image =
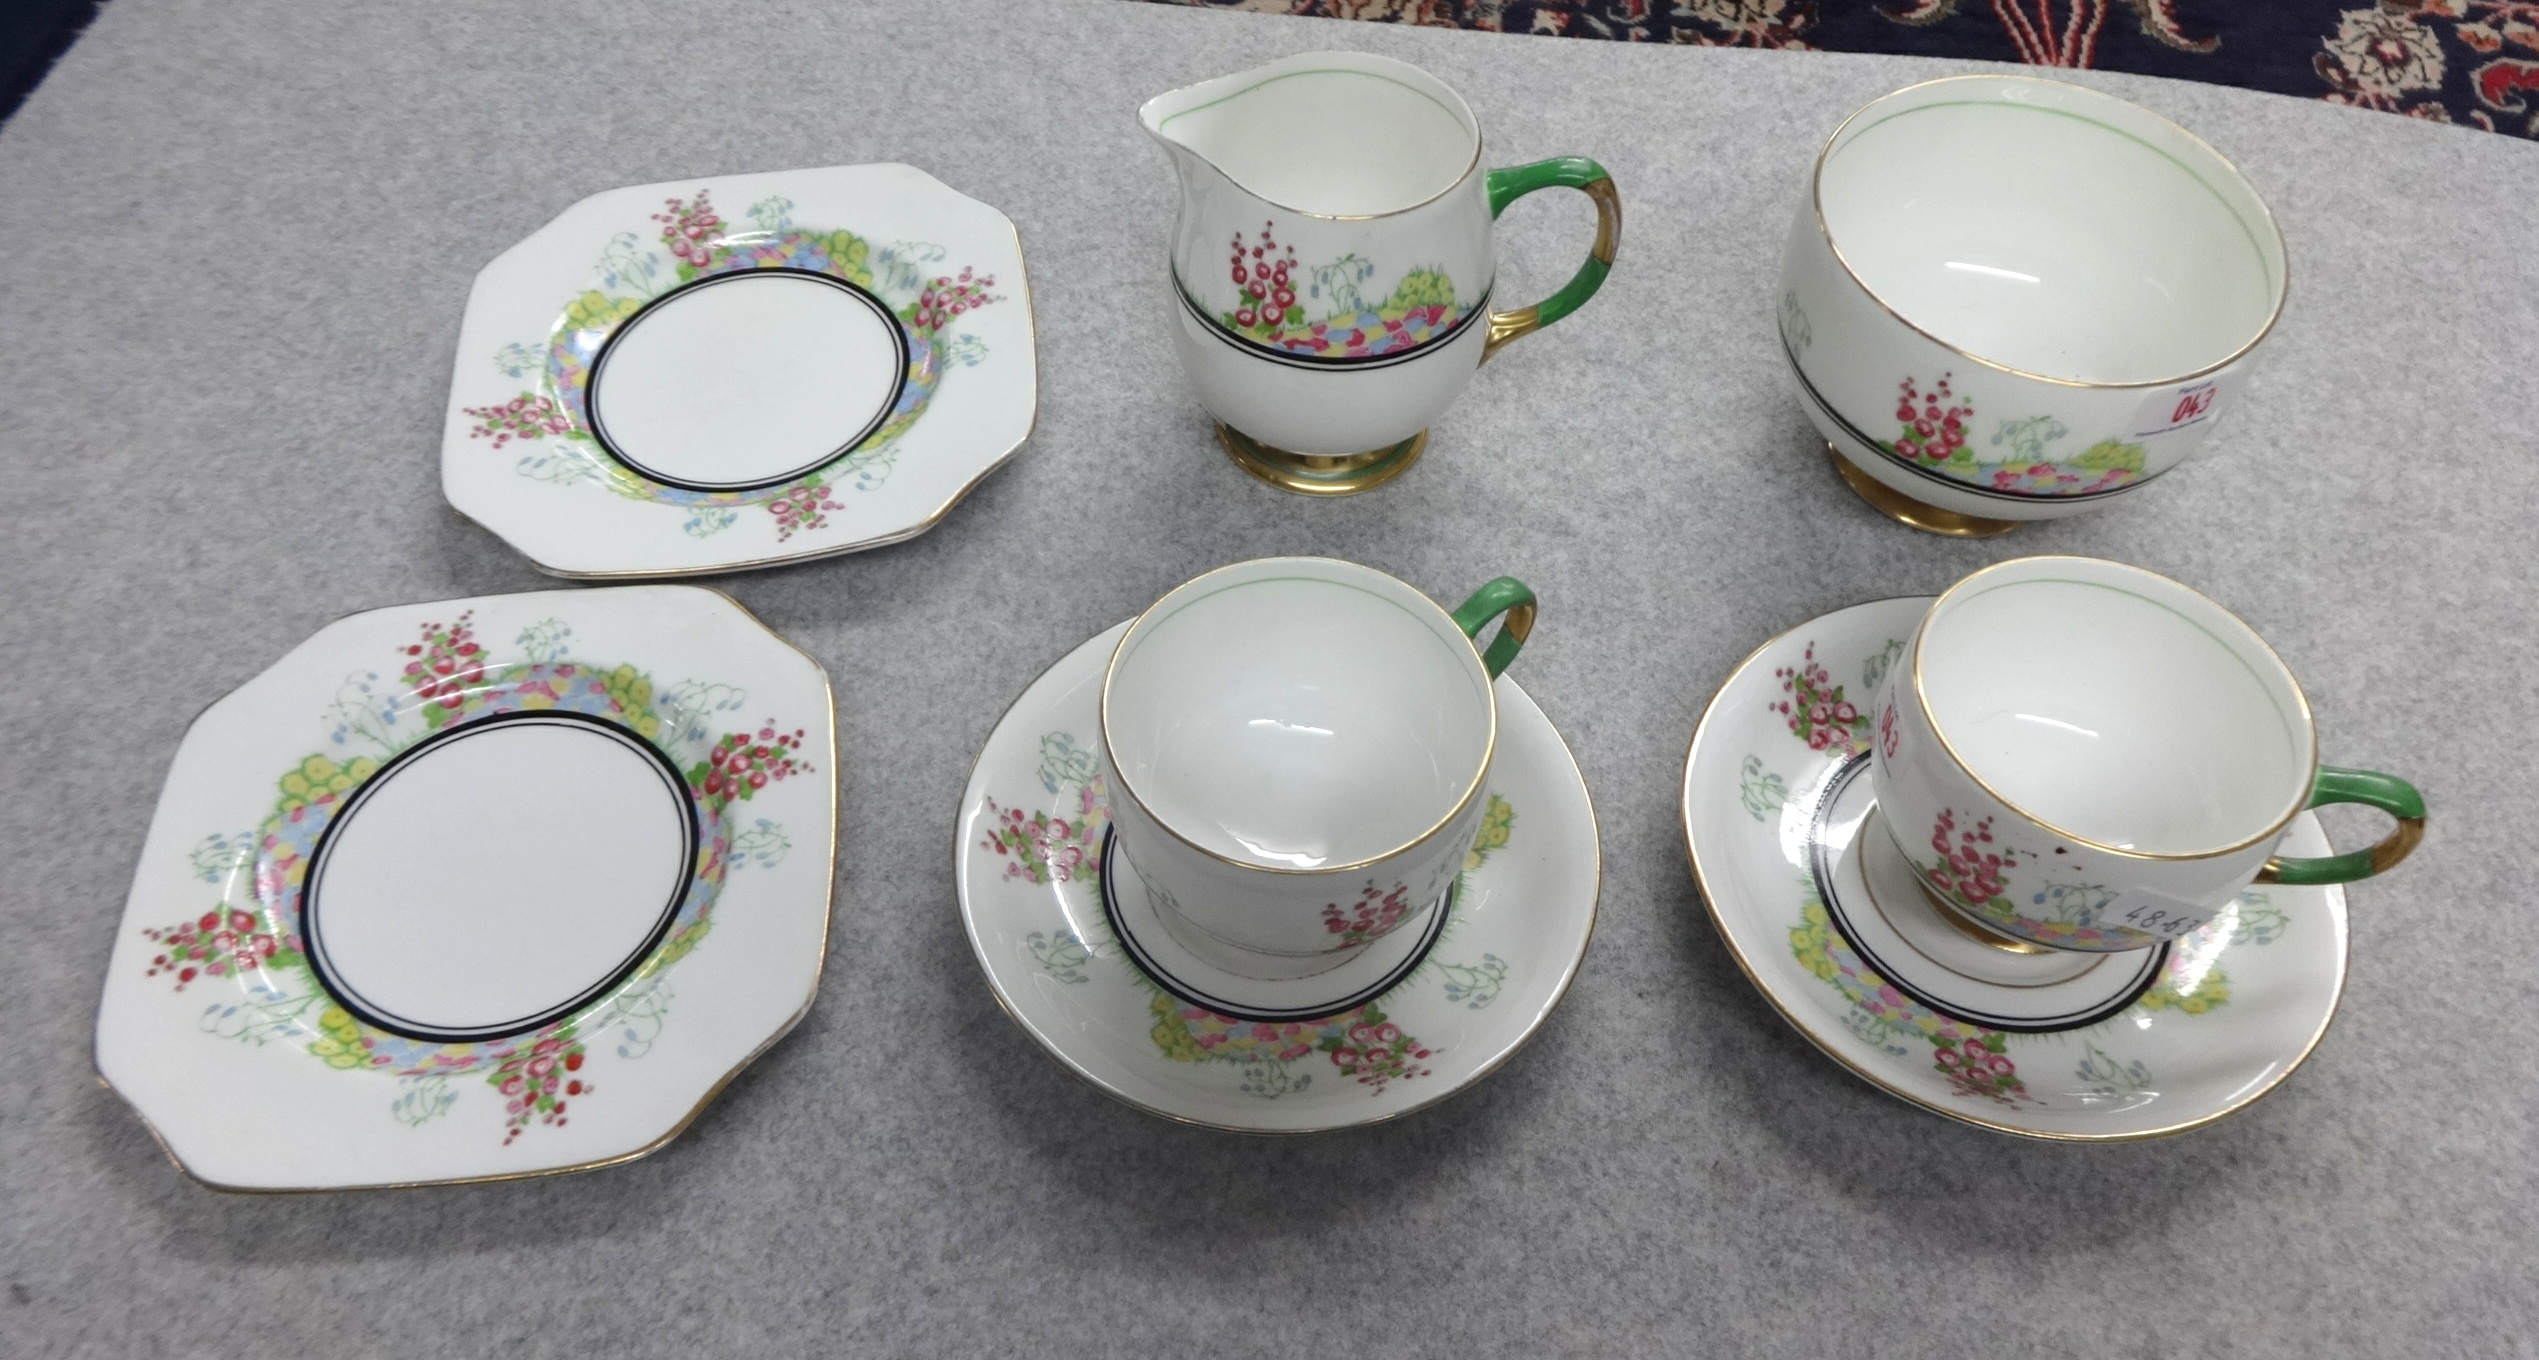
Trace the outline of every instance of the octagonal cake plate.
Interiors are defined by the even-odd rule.
[[[907,165],[882,164],[693,179],[611,190],[580,201],[479,272],[462,327],[443,439],[443,486],[449,502],[555,575],[590,578],[641,578],[737,570],[874,548],[921,534],[1022,445],[1034,423],[1037,394],[1034,329],[1018,238],[1008,218]]]
[[[198,716],[179,747],[141,854],[100,1002],[94,1055],[99,1078],[133,1105],[180,1168],[218,1190],[319,1190],[492,1180],[598,1167],[656,1150],[807,1011],[820,977],[829,910],[835,803],[831,704],[824,671],[722,594],[690,586],[513,594],[373,610],[335,622]]]

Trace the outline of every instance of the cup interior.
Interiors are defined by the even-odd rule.
[[[1972,77],[1937,81],[1896,92],[1863,108],[1836,134],[1818,165],[1815,192],[1823,226],[1837,253],[1863,286],[1903,320],[1948,345],[2000,366],[2067,382],[2153,384],[2188,377],[2224,363],[2263,336],[2279,308],[2285,285],[2283,245],[2269,213],[2236,168],[2183,129],[2136,105],[2075,86],[2024,77]]]
[[[1433,601],[1384,573],[1328,559],[1266,559],[1209,573],[1165,596],[1122,638],[1104,688],[1104,733],[1115,771],[1149,813],[1182,838],[1237,863],[1287,871],[1335,868],[1375,859],[1420,839],[1464,803],[1486,767],[1496,727],[1489,680],[1468,640]]]
[[[1964,767],[2012,808],[2085,841],[2142,854],[2184,856],[2218,852],[2260,837],[2306,803],[2314,762],[2313,734],[2305,703],[2291,675],[2257,635],[2228,611],[2182,585],[2138,568],[2083,558],[2036,558],[2006,563],[1970,576],[1935,604],[1915,645],[1914,676],[1933,724]]]
[[[1330,216],[1375,216],[1420,205],[1453,187],[1475,164],[1479,143],[1478,124],[1461,98],[1431,75],[1405,63],[1358,53],[1308,53],[1156,98],[1143,111],[1148,130],[1201,156],[1241,187],[1269,202],[1301,212]]]

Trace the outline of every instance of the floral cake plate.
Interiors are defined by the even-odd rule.
[[[905,165],[882,164],[708,178],[610,190],[579,202],[479,272],[462,326],[443,441],[443,487],[450,502],[555,575],[628,579],[736,570],[876,547],[922,534],[1022,444],[1034,424],[1038,386],[1032,316],[1016,232],[1006,216]]]
[[[818,988],[828,921],[835,803],[831,701],[823,670],[722,594],[690,586],[513,594],[373,610],[333,623],[196,718],[177,752],[142,852],[100,1001],[94,1062],[101,1079],[133,1105],[181,1169],[219,1190],[319,1190],[493,1180],[602,1166],[649,1153],[680,1132],[726,1082],[801,1019]]]
[[[1682,807],[1693,871],[1716,928],[1741,968],[1783,1018],[1842,1066],[1893,1096],[1949,1117],[2004,1133],[2061,1141],[2128,1141],[2166,1136],[2216,1122],[2274,1089],[2317,1047],[2340,999],[2350,946],[2342,889],[2274,886],[2247,891],[2202,930],[2140,955],[2010,955],[1943,923],[1911,877],[1875,853],[1892,845],[1866,776],[1870,698],[1929,605],[1927,597],[1875,601],[1824,615],[1765,644],[1732,673],[1700,720],[1687,758]],[[2287,853],[2324,854],[2330,847],[2313,814],[2302,813],[2285,843]]]
[[[965,927],[994,996],[1028,1033],[1074,1074],[1125,1103],[1175,1121],[1251,1133],[1303,1133],[1377,1122],[1427,1107],[1487,1076],[1536,1033],[1565,993],[1591,936],[1600,881],[1599,837],[1587,790],[1567,747],[1546,716],[1511,678],[1496,681],[1501,725],[1482,832],[1418,964],[1371,1000],[1340,1014],[1312,1020],[1241,1019],[1183,999],[1141,968],[1110,923],[1102,887],[1108,809],[1097,759],[1099,686],[1124,623],[1084,643],[1041,675],[1002,717],[973,769],[959,818],[954,868]]]

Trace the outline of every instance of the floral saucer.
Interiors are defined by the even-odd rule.
[[[2203,1126],[2246,1106],[2286,1079],[2322,1039],[2341,996],[2349,945],[2342,889],[2272,886],[2246,891],[2205,928],[2157,950],[2090,956],[2005,950],[1925,899],[1879,815],[1866,771],[1869,700],[1930,602],[1926,597],[1869,602],[1820,617],[1765,644],[1732,673],[1701,719],[1687,757],[1682,808],[1694,873],[1714,923],[1739,965],[1780,1014],[1837,1062],[1890,1094],[1950,1117],[2005,1133],[2072,1142],[2155,1138]],[[2285,844],[2286,853],[2323,854],[2330,848],[2313,814],[2302,813]]]
[[[1320,977],[1272,984],[1228,977],[1177,951],[1159,922],[1141,930],[1142,892],[1106,893],[1108,817],[1098,758],[1098,701],[1105,665],[1126,623],[1089,640],[1040,675],[1000,720],[975,766],[960,814],[954,864],[961,909],[977,958],[998,1001],[1060,1063],[1109,1095],[1167,1119],[1243,1132],[1296,1134],[1377,1122],[1432,1105],[1495,1070],[1539,1029],[1568,988],[1591,935],[1600,881],[1599,837],[1587,791],[1566,746],[1546,716],[1511,678],[1496,681],[1501,723],[1483,828],[1455,888],[1427,923],[1409,923],[1378,943],[1392,946]],[[1249,987],[1227,1006],[1255,1016],[1243,1019],[1191,998]],[[1340,1014],[1284,1019],[1275,1008],[1326,1012],[1334,1001],[1356,1002]],[[1373,982],[1375,995],[1360,1002],[1347,991]]]
[[[905,165],[882,164],[707,178],[611,190],[580,201],[478,274],[463,323],[443,441],[443,486],[450,502],[555,575],[630,578],[736,570],[881,546],[921,534],[1018,448],[1034,426],[1037,392],[1034,330],[1018,239],[1006,216]]]
[[[822,668],[717,591],[654,586],[507,595],[374,610],[333,623],[196,718],[177,752],[140,858],[100,1004],[94,1060],[101,1079],[135,1106],[179,1167],[218,1190],[316,1190],[492,1180],[596,1167],[641,1156],[673,1138],[730,1078],[802,1018],[817,988],[827,932],[835,806],[831,701]]]

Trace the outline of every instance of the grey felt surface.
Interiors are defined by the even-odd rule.
[[[0,864],[0,1350],[14,1355],[1453,1354],[2533,1355],[2534,927],[2528,742],[2539,664],[2531,601],[2539,500],[2539,146],[2242,90],[2082,76],[2177,117],[2236,157],[2280,213],[2294,261],[2294,296],[2249,399],[2203,461],[2105,512],[1978,545],[1937,540],[1878,519],[1831,475],[1771,354],[1771,276],[1807,158],[1849,107],[1944,67],[1901,59],[1642,48],[1267,18],[1091,0],[675,5],[117,0],[0,138]],[[487,1187],[318,1197],[221,1197],[186,1181],[88,1070],[91,1017],[131,865],[170,752],[193,712],[334,617],[366,606],[551,585],[437,495],[438,429],[462,298],[482,261],[595,189],[692,175],[883,159],[911,160],[1019,222],[1038,303],[1045,402],[1034,442],[933,533],[902,547],[718,582],[827,663],[840,700],[843,835],[827,988],[809,1019],[665,1152],[603,1173]],[[2185,578],[2243,613],[2308,685],[2329,759],[2411,775],[2436,808],[2431,840],[2401,873],[2353,892],[2356,955],[2341,1020],[2288,1087],[2219,1126],[2164,1143],[2093,1148],[2015,1142],[1901,1106],[1824,1061],[1752,993],[1706,922],[1686,868],[1675,791],[1695,715],[1734,662],[1772,633],[1859,598],[1934,590],[1983,562],[2047,549],[2115,556]],[[1479,1088],[1397,1125],[1286,1142],[1194,1132],[1122,1108],[1063,1073],[997,1010],[968,955],[948,872],[956,799],[1002,706],[1054,657],[1203,568],[1276,551],[1343,554],[1447,595],[1506,571],[1542,592],[1544,617],[1518,669],[1582,761],[1606,837],[1601,923],[1581,979],[1537,1042]],[[1591,307],[1496,361],[1445,421],[1424,464],[1381,494],[1321,503],[1255,485],[1218,455],[1170,354],[1160,268],[1171,184],[1131,116],[1147,94],[1311,46],[1360,46],[1417,60],[1468,94],[1498,163],[1580,151],[1612,168],[1629,212],[1619,268]],[[1584,201],[1540,194],[1508,216],[1509,295],[1546,293],[1585,247]]]

